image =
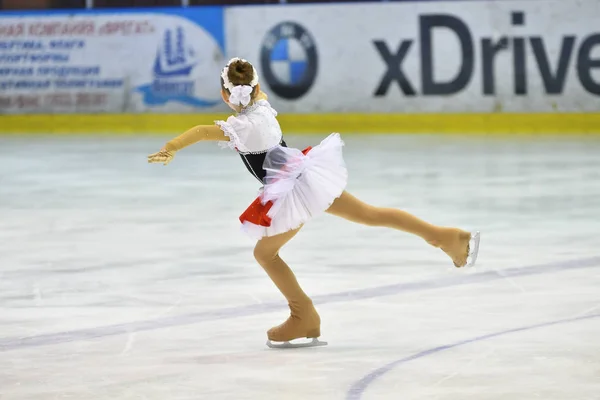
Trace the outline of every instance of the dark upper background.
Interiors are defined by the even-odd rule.
[[[86,0],[0,0],[0,10],[32,10],[55,9],[73,9],[86,7]],[[255,4],[271,4],[286,3],[290,4],[307,3],[326,3],[376,2],[387,1],[385,0],[284,0],[286,1],[277,0],[189,0],[189,6],[208,5],[232,5]],[[94,0],[93,3],[94,8],[133,7],[151,7],[180,6],[183,0]],[[410,1],[408,0],[386,0],[389,1]]]

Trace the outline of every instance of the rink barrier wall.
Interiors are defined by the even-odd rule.
[[[174,134],[193,126],[225,118],[228,108],[220,101],[218,75],[225,61],[233,55],[252,61],[259,71],[261,85],[278,111],[284,132],[315,133],[338,131],[344,133],[559,133],[597,134],[600,130],[600,2],[593,0],[542,0],[532,1],[506,0],[474,2],[429,2],[167,8],[5,12],[0,15],[0,133],[113,134],[141,133]]]
[[[339,132],[343,134],[383,133],[396,134],[584,134],[600,135],[600,113],[570,113],[508,114],[504,113],[424,114],[352,114],[280,114],[278,118],[285,133],[304,134]],[[0,117],[0,134],[100,134],[109,135],[140,134],[176,135],[196,125],[212,124],[214,120],[225,120],[229,114],[200,114],[196,115],[184,114],[126,114],[66,115],[57,114],[53,115],[5,115]]]

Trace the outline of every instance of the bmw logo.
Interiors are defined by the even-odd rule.
[[[261,53],[261,66],[265,80],[275,94],[286,99],[296,99],[301,97],[309,91],[316,78],[318,66],[318,57],[314,39],[304,27],[294,22],[288,22],[278,24],[268,32],[263,42]]]

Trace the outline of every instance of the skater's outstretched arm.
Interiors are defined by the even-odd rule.
[[[148,163],[162,163],[166,165],[171,161],[174,156],[174,153],[184,148],[201,141],[229,141],[229,139],[223,132],[219,126],[215,125],[200,125],[189,129],[182,134],[166,143],[166,145],[158,152],[148,156]]]
[[[166,143],[164,150],[172,152],[175,152],[196,143],[200,141],[229,141],[229,139],[223,132],[219,126],[215,125],[200,125],[189,129],[182,134]]]

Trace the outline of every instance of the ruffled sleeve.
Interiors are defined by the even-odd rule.
[[[247,150],[245,143],[248,135],[248,120],[243,116],[231,116],[225,121],[215,121],[215,124],[220,127],[223,133],[231,140],[218,142],[219,146],[223,148],[228,148],[242,152],[246,152]]]
[[[277,117],[277,111],[273,108],[272,107],[268,101],[263,99],[256,102],[259,105],[266,108],[271,112],[274,117]]]

